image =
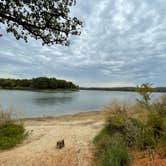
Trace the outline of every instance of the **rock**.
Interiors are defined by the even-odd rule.
[[[65,145],[64,140],[61,140],[57,142],[56,148],[59,149],[63,148]]]

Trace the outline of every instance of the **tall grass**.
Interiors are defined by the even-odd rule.
[[[22,142],[27,135],[27,133],[24,128],[23,124],[19,123],[15,124],[16,120],[13,116],[13,109],[10,109],[12,108],[6,110],[1,107],[0,108],[0,149],[6,149],[11,148]]]
[[[128,151],[127,147],[124,145],[123,141],[120,140],[120,138],[118,142],[116,139],[111,139],[108,137],[104,137],[96,144],[97,148],[96,155],[96,160],[94,165],[96,165],[101,166],[99,165],[106,166],[121,166],[126,165],[126,166],[130,165],[131,159],[132,158]]]
[[[106,125],[101,131],[94,139],[94,143],[96,148],[96,152],[95,154],[96,158],[95,163],[97,162],[99,166],[105,166],[109,165],[118,166],[123,166],[130,165],[131,163],[132,154],[129,153],[129,151],[136,150],[141,151],[150,149],[154,149],[159,147],[164,147],[166,144],[165,139],[166,141],[166,113],[165,109],[166,103],[166,96],[162,96],[156,101],[150,104],[148,103],[146,106],[139,103],[137,103],[133,106],[126,106],[121,104],[115,103],[111,106],[106,108]]]
[[[11,109],[5,110],[1,107],[0,108],[0,125],[8,123],[11,123],[12,121],[12,110]]]

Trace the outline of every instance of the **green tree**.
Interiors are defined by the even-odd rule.
[[[40,78],[36,78],[32,79],[32,82],[31,87],[35,89],[49,89],[49,78],[45,77],[38,77]]]
[[[137,86],[136,88],[136,92],[140,94],[141,95],[141,99],[137,99],[137,101],[141,104],[146,107],[149,107],[151,98],[151,95],[153,91],[152,85],[149,83],[145,83],[140,86]]]
[[[80,88],[71,82],[64,80],[59,80],[55,78],[39,77],[38,78],[28,79],[5,79],[1,78],[0,81],[0,88],[15,89],[13,88],[20,89],[52,89],[78,89]]]
[[[42,40],[43,44],[50,45],[54,44],[69,45],[69,35],[80,35],[80,29],[82,26],[82,22],[75,17],[71,18],[69,14],[70,12],[70,7],[76,3],[75,0],[2,0],[0,3],[0,23],[6,27],[6,31],[12,33],[16,39],[24,39],[27,43],[29,35],[34,38]]]

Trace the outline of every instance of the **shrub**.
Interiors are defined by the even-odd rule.
[[[24,127],[21,125],[9,123],[10,124],[6,124],[0,125],[0,149],[7,149],[13,147],[18,144],[22,142],[22,141],[25,137],[26,135]]]
[[[99,166],[111,166],[109,165],[118,166],[129,165],[131,162],[131,157],[129,153],[128,154],[128,149],[133,150],[147,150],[151,149],[152,150],[158,147],[160,149],[166,145],[165,141],[166,139],[166,95],[161,97],[159,100],[153,103],[150,102],[150,93],[148,88],[146,92],[144,87],[140,87],[143,89],[140,89],[143,96],[142,103],[139,100],[136,105],[128,108],[117,104],[117,102],[112,108],[107,107],[106,125],[102,131],[95,137],[94,142],[96,146],[96,158],[95,162]]]
[[[127,147],[124,144],[121,140],[113,139],[112,140],[110,136],[109,138],[108,136],[103,138],[97,143],[96,147],[97,146],[96,156],[95,165],[102,166],[111,166],[109,165],[118,166],[126,166],[130,165],[132,157],[129,155]]]
[[[22,124],[15,124],[15,122],[12,115],[13,115],[13,110],[11,108],[9,109],[4,110],[1,106],[0,108],[0,149],[6,149],[11,148],[22,142],[27,134]]]
[[[152,84],[149,83],[145,83],[140,86],[137,86],[135,90],[136,92],[140,94],[141,98],[142,99],[137,99],[137,102],[145,107],[149,109],[151,97],[151,95],[153,91]]]
[[[123,135],[125,144],[129,147],[132,147],[137,145],[137,140],[139,139],[137,139],[139,131],[139,130],[142,126],[142,123],[139,121],[135,119],[131,118],[130,118],[128,119],[127,119],[125,127],[125,130]]]
[[[147,127],[151,129],[154,137],[156,138],[161,136],[163,131],[165,130],[164,127],[164,123],[163,118],[159,113],[153,112],[154,113],[149,113],[147,121]]]
[[[166,114],[166,95],[162,95],[158,100],[154,102],[152,106],[154,111],[159,112],[157,113],[161,113],[160,114],[165,116]]]
[[[107,107],[106,113],[107,111],[106,118],[106,126],[109,130],[111,133],[112,134],[116,133],[117,132],[124,132],[125,126],[126,121],[128,117],[127,110],[127,106],[122,104],[117,105],[119,104],[117,102],[113,102],[115,103],[112,103],[111,107]]]
[[[137,149],[144,150],[150,148],[154,148],[155,144],[155,140],[151,129],[150,129],[145,126],[144,126],[140,128],[139,127],[136,139],[135,147],[136,145]]]
[[[123,133],[125,128],[125,122],[126,118],[122,115],[124,114],[119,115],[121,114],[118,114],[109,119],[109,121],[107,125],[107,127],[112,134],[117,133],[115,132]]]

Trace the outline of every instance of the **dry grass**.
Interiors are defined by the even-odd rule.
[[[147,150],[154,151],[162,150],[164,154],[166,145],[165,141],[166,137],[166,113],[165,109],[166,105],[166,96],[164,95],[154,102],[145,107],[146,106],[138,102],[133,105],[127,105],[126,103],[115,101],[108,107],[105,108],[105,114],[106,124],[103,130],[95,137],[94,142],[96,146],[96,154],[103,154],[101,155],[97,155],[96,161],[101,163],[100,166],[105,166],[109,165],[110,161],[109,155],[112,151],[112,147],[110,146],[109,142],[115,141],[114,145],[118,144],[118,146],[120,142],[130,151],[149,151]],[[119,161],[118,166],[124,166],[130,163],[122,164],[121,165],[120,161],[125,159],[119,155]],[[129,156],[127,150],[126,153],[122,156],[126,156],[125,161],[129,161]],[[123,149],[123,146],[119,146],[117,150],[116,148],[115,154]]]
[[[12,114],[13,110],[11,109],[6,109],[6,110],[1,107],[0,108],[0,125],[8,123],[11,123],[12,121]]]

